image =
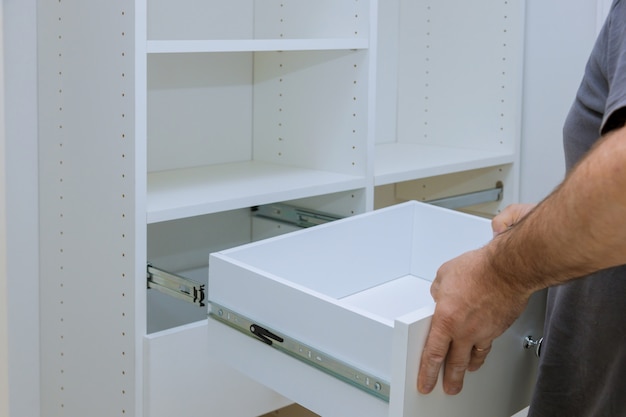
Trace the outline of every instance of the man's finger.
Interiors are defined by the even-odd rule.
[[[475,345],[472,349],[471,359],[468,367],[468,371],[475,371],[479,369],[483,365],[485,361],[487,356],[491,350],[491,345],[485,348],[480,348]]]
[[[434,388],[436,384],[440,370],[447,355],[450,344],[450,338],[437,332],[436,328],[431,328],[431,330],[422,354],[421,359],[417,383],[418,391],[424,394],[430,393]]]
[[[453,343],[448,353],[448,356],[445,362],[443,382],[444,393],[451,395],[456,395],[462,390],[465,373],[468,370],[472,354],[472,347],[464,345],[456,345]]]

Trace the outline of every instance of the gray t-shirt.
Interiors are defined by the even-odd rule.
[[[565,416],[569,417],[626,416],[626,266],[608,269],[549,290],[547,312],[538,379],[529,414],[532,417]],[[600,135],[623,125],[626,118],[626,0],[614,0],[610,14],[593,49],[579,90],[564,127],[564,149],[568,171],[587,152]],[[624,227],[617,220],[616,227]]]

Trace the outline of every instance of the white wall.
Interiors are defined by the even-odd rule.
[[[562,148],[562,127],[580,82],[588,56],[595,40],[597,29],[598,12],[603,15],[607,10],[611,0],[527,0],[524,99],[521,152],[521,201],[530,202],[538,201],[547,195],[563,179],[564,167]]]

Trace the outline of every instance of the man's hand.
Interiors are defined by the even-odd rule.
[[[422,355],[418,381],[418,390],[423,393],[431,392],[437,380],[441,366],[444,366],[444,391],[451,395],[459,393],[462,389],[465,372],[478,370],[484,362],[491,349],[492,341],[506,330],[521,313],[528,301],[528,297],[517,294],[503,282],[491,268],[489,257],[493,251],[489,245],[484,248],[466,253],[448,262],[441,266],[431,287],[431,293],[437,304],[431,326],[431,330]],[[536,204],[515,204],[507,207],[492,220],[492,229],[495,237],[509,230],[534,208]],[[492,247],[498,243],[492,242]]]
[[[499,214],[494,217],[491,224],[494,236],[506,231],[512,227],[531,211],[537,204],[513,204],[508,206]]]
[[[446,393],[452,395],[459,393],[462,389],[465,372],[478,370],[484,362],[491,348],[492,341],[506,330],[523,311],[530,295],[507,287],[490,268],[489,258],[491,251],[488,245],[483,248],[463,254],[441,266],[431,287],[431,293],[437,304],[432,321],[431,328],[421,359],[418,380],[418,390],[425,394],[431,392],[435,385],[441,367],[444,366],[443,386]]]
[[[465,371],[479,368],[484,362],[493,340],[505,331],[521,313],[532,293],[551,286],[558,285],[599,270],[626,264],[626,133],[625,125],[605,135],[568,174],[564,182],[535,208],[516,206],[507,209],[493,221],[494,239],[481,249],[464,254],[442,265],[431,288],[431,292],[437,304],[428,338],[422,354],[418,378],[418,390],[423,393],[429,393],[435,385],[440,368],[444,366],[443,387],[448,394],[456,394],[461,390]]]

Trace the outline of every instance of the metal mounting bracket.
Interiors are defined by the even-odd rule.
[[[315,226],[336,220],[341,219],[342,217],[327,213],[298,207],[282,203],[275,203],[252,207],[253,215],[293,225],[304,228]]]
[[[147,287],[188,302],[203,307],[205,306],[204,300],[205,298],[205,285],[181,276],[160,269],[148,264],[147,269]]]
[[[503,189],[502,183],[498,182],[495,188],[472,192],[438,199],[428,200],[424,202],[426,203],[450,209],[457,209],[483,203],[498,201],[502,199]]]

